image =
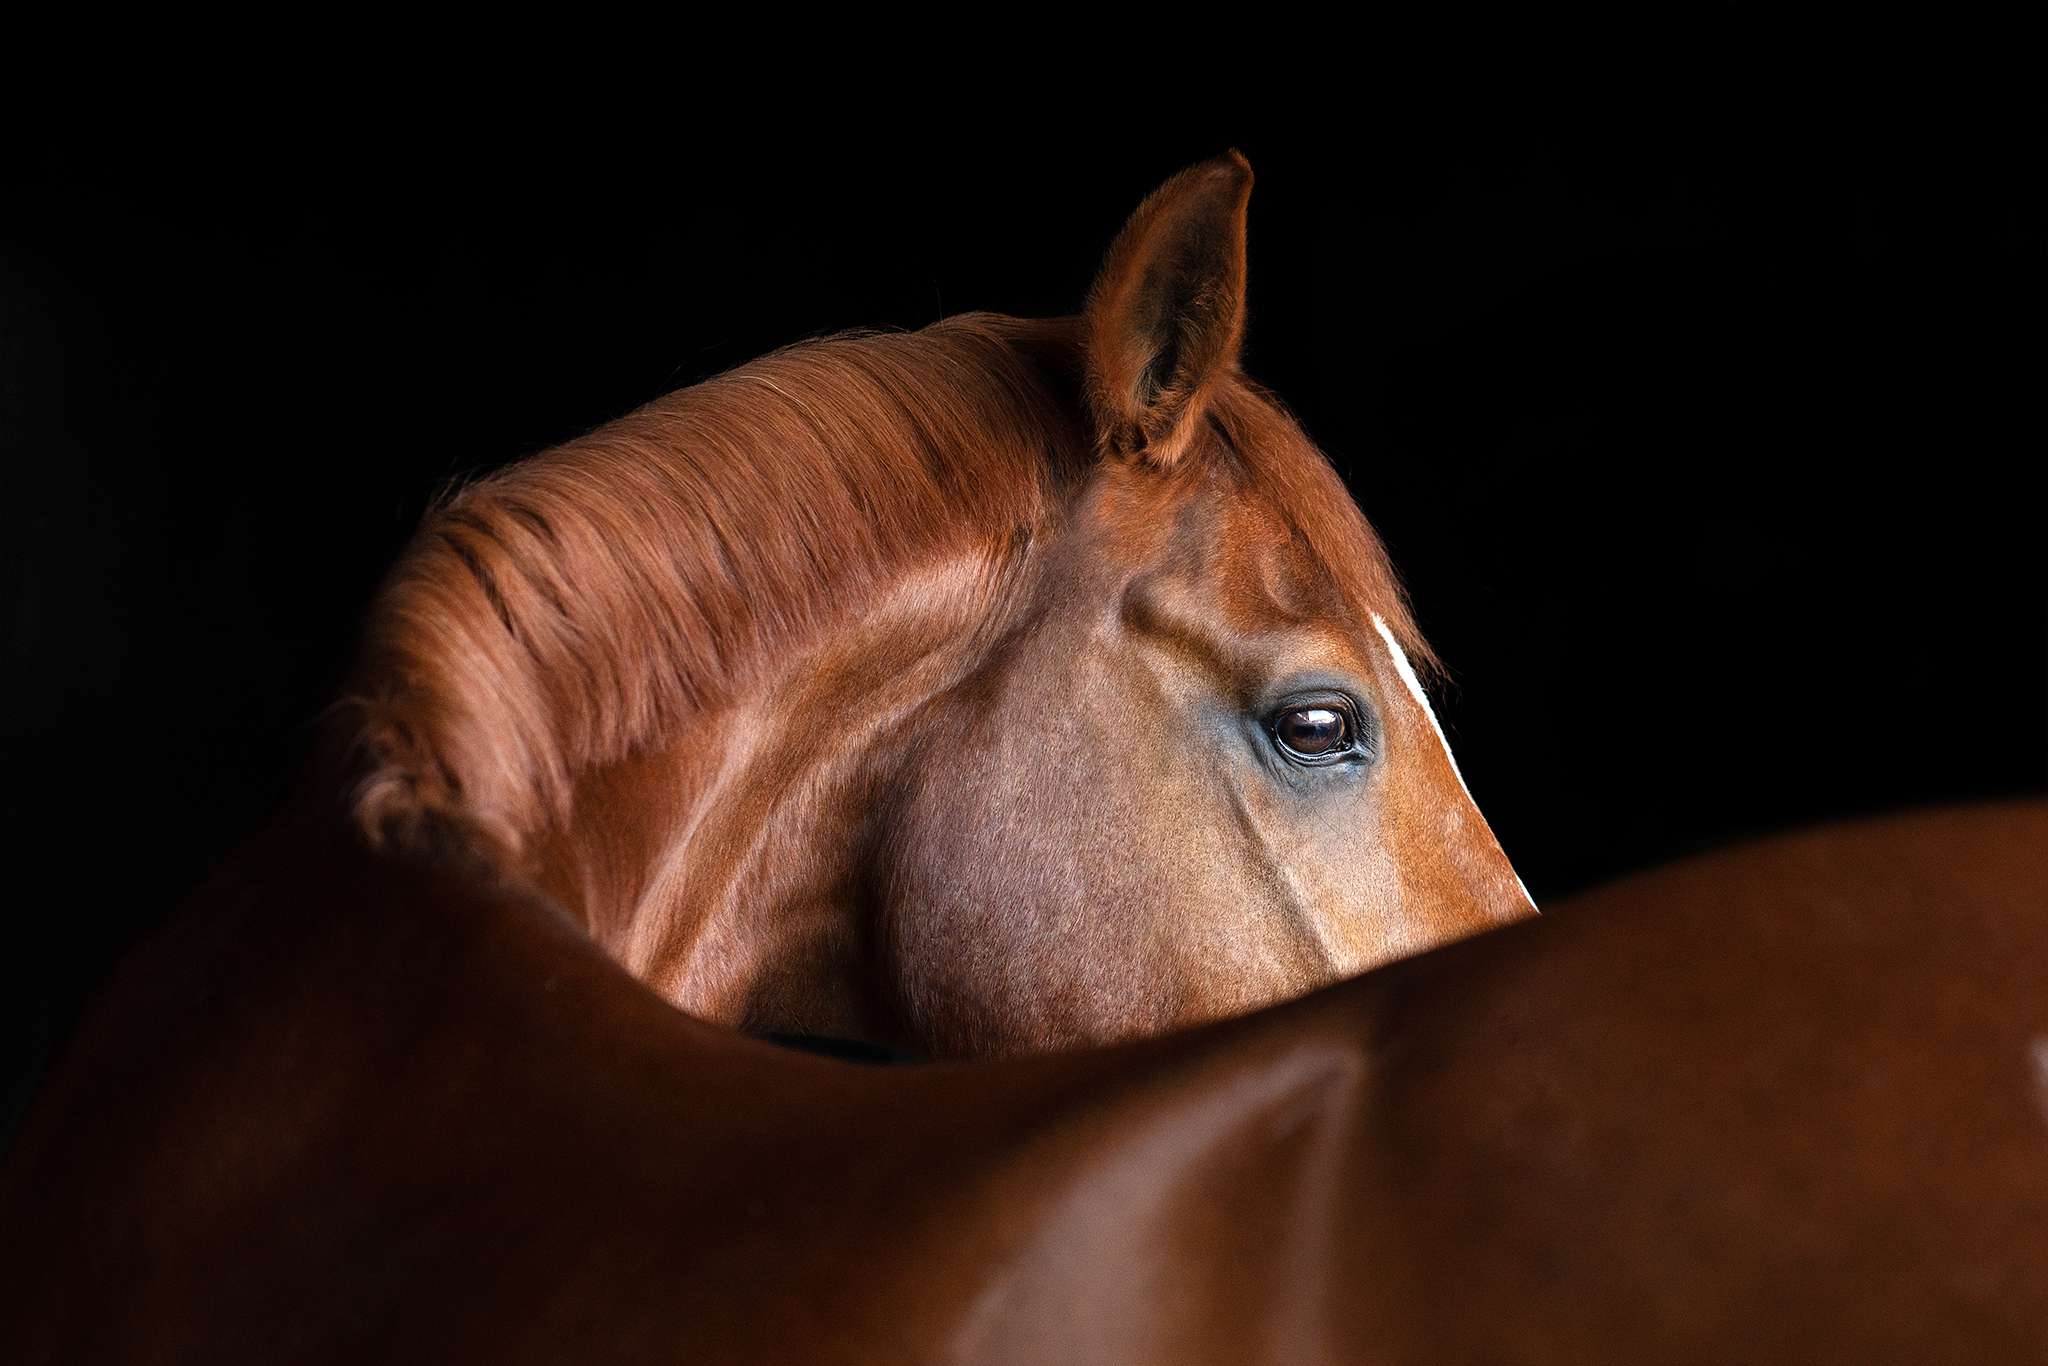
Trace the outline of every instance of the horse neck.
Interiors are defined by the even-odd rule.
[[[720,1023],[773,1031],[857,1036],[883,1043],[905,1043],[873,895],[878,851],[902,759],[920,740],[927,705],[977,669],[1017,608],[1031,555],[1016,546],[985,544],[905,568],[887,591],[706,713],[672,742],[578,777],[573,816],[559,831],[537,842],[528,860],[533,881],[569,908],[613,958],[685,1010]]]
[[[970,316],[916,334],[824,341],[777,355],[665,400],[467,491],[431,520],[380,596],[341,737],[357,823],[387,845],[431,847],[449,831],[565,904],[616,957],[688,1007],[722,1019],[755,1017],[760,995],[805,998],[858,955],[862,934],[851,869],[872,819],[850,805],[874,790],[905,717],[966,669],[1012,566],[1075,477],[1090,466],[1069,319],[1038,323]]]

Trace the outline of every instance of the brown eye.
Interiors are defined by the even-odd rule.
[[[1333,706],[1303,706],[1282,710],[1274,720],[1274,734],[1283,749],[1297,758],[1325,760],[1351,749],[1353,741],[1351,722],[1347,713]]]

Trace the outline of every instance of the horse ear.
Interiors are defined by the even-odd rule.
[[[1084,315],[1088,395],[1103,452],[1169,469],[1185,450],[1214,387],[1236,367],[1244,316],[1246,209],[1253,178],[1249,163],[1235,150],[1179,173],[1144,201],[1116,240],[1091,291]]]

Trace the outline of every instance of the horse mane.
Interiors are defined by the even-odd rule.
[[[962,315],[913,333],[848,334],[798,344],[657,400],[614,422],[454,492],[431,510],[372,604],[355,681],[339,708],[355,824],[379,847],[439,848],[451,838],[497,862],[516,855],[538,827],[567,819],[576,774],[681,735],[691,719],[741,693],[769,662],[860,607],[916,563],[980,546],[994,560],[1028,542],[1095,454],[1079,389],[1076,322]],[[1428,661],[1383,550],[1329,465],[1269,397],[1240,381],[1217,398],[1218,430],[1310,545]]]

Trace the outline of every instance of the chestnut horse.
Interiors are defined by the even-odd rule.
[[[537,895],[443,866],[376,857],[332,826],[257,851],[172,933],[143,946],[91,1011],[0,1177],[0,1361],[43,1363],[678,1362],[1506,1363],[2043,1361],[2048,1344],[2048,804],[1905,817],[1778,841],[1630,880],[1537,921],[1438,950],[1247,1018],[1109,1049],[948,1066],[864,1067],[771,1047],[672,1010]]]
[[[1239,372],[1250,168],[1234,154],[1183,172],[1143,204],[1111,250],[1081,317],[1041,322],[967,315],[909,335],[848,336],[789,349],[682,392],[465,490],[432,515],[378,599],[342,728],[354,820],[379,849],[457,850],[488,873],[546,895],[666,1000],[704,1019],[758,1031],[858,1037],[931,1055],[993,1054],[1124,1039],[1252,1009],[1534,911],[1458,774],[1416,672],[1428,664],[1381,546],[1329,465],[1278,403]]]

